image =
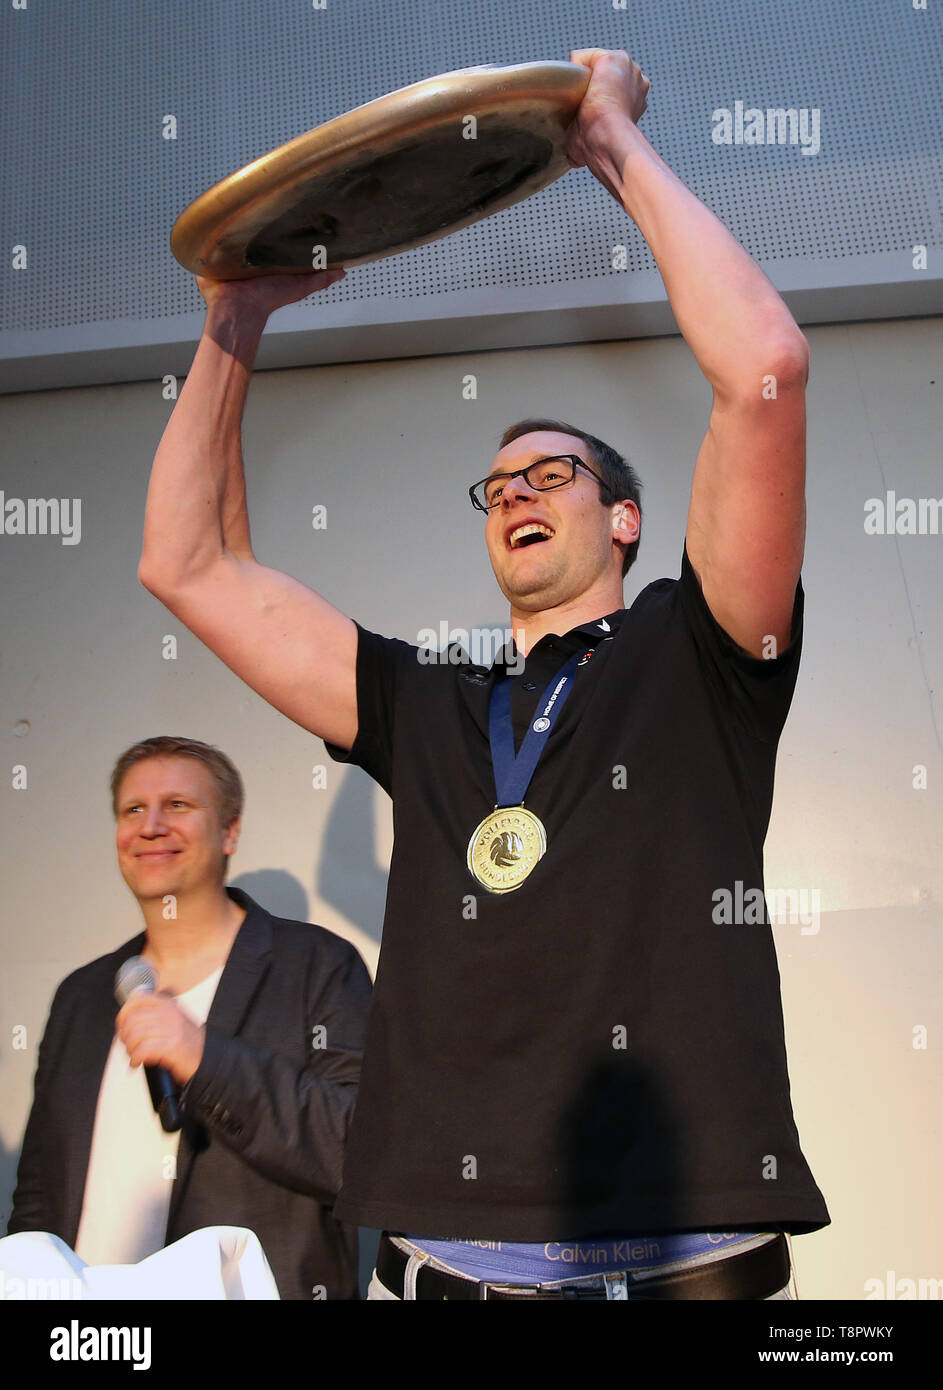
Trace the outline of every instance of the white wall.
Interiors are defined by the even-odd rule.
[[[899,497],[939,497],[943,323],[933,319],[812,328],[806,641],[799,686],[781,746],[775,806],[767,847],[767,884],[820,892],[820,929],[777,926],[793,1090],[803,1147],[832,1210],[832,1228],[794,1242],[803,1296],[862,1299],[868,1278],[943,1276],[937,1179],[940,1136],[940,985],[943,921],[940,699],[943,641],[940,583],[943,536],[866,536],[863,504],[892,487]],[[136,583],[136,568],[149,463],[172,406],[155,381],[0,399],[1,485],[8,497],[80,497],[82,542],[68,547],[52,536],[0,536],[4,889],[0,1031],[2,1211],[7,1212],[40,1036],[53,987],[68,971],[138,931],[139,914],[115,867],[107,784],[112,761],[127,744],[155,733],[179,733],[215,742],[237,761],[247,784],[247,814],[234,874],[273,911],[312,919],[347,936],[374,959],[392,834],[388,799],[359,772],[330,764],[321,745],[255,697]],[[254,543],[259,557],[310,583],[369,628],[415,640],[421,627],[502,625],[507,616],[465,488],[488,470],[502,427],[524,415],[549,413],[582,425],[629,452],[645,483],[642,554],[627,584],[627,600],[654,577],[678,574],[692,464],[707,421],[711,394],[680,338],[258,373],[252,385],[245,434]],[[11,790],[13,765],[28,766],[28,790]],[[177,660],[162,659],[164,634],[177,634]],[[314,764],[327,765],[327,790],[311,788]],[[311,528],[311,507],[327,506],[327,529]],[[465,374],[477,375],[477,400],[462,399]],[[26,1025],[27,1048],[14,1048],[14,1025]],[[913,1047],[916,1026],[928,1028],[927,1048]],[[926,767],[926,790],[913,787],[915,766]]]

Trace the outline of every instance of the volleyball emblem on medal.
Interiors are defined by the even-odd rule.
[[[492,842],[489,852],[489,857],[495,866],[501,868],[508,868],[514,866],[522,857],[524,853],[524,846],[521,837],[517,832],[509,831],[504,831]]]
[[[546,831],[539,818],[523,806],[497,808],[480,822],[470,838],[467,854],[467,866],[476,881],[491,893],[504,893],[514,890],[521,885],[545,853],[547,845]]]

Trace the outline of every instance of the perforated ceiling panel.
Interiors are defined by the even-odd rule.
[[[8,264],[20,262],[1,277],[0,384],[9,389],[147,374],[135,347],[193,339],[193,315],[203,306],[192,280],[169,255],[168,236],[178,212],[203,189],[269,149],[364,101],[438,72],[478,64],[567,58],[573,45],[626,47],[653,82],[642,129],[667,162],[712,207],[757,260],[775,265],[794,262],[787,289],[814,292],[800,300],[805,318],[829,317],[813,296],[824,285],[874,283],[907,288],[875,298],[870,313],[939,310],[943,143],[940,5],[915,10],[913,0],[778,0],[580,0],[324,0],[157,0],[22,0],[2,17],[4,169],[0,191]],[[383,355],[370,321],[420,319],[433,298],[438,319],[481,314],[481,290],[493,319],[507,306],[614,305],[652,297],[652,257],[638,231],[586,170],[568,175],[530,200],[439,242],[359,269],[318,299],[321,332],[347,327],[336,353],[352,357]],[[737,102],[743,109],[806,111],[805,142],[751,144],[737,138]],[[606,337],[605,321],[570,315],[564,337]],[[505,344],[530,341],[526,313],[499,338]],[[731,111],[732,141],[718,144],[720,108]],[[666,331],[665,319],[641,317],[629,331]],[[914,246],[929,247],[927,269],[913,268]],[[617,243],[628,250],[625,269],[612,265]],[[298,360],[310,360],[310,339],[299,338]],[[163,137],[173,116],[176,138]]]

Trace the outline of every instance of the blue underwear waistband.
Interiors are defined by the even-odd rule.
[[[499,1241],[429,1239],[414,1235],[393,1237],[427,1253],[443,1265],[481,1281],[492,1280],[507,1283],[544,1283],[599,1274],[618,1269],[643,1270],[681,1261],[702,1262],[699,1258],[757,1240],[757,1233],[698,1233],[626,1237],[609,1236],[576,1241],[559,1241],[536,1244]]]

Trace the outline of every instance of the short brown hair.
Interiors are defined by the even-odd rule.
[[[567,434],[580,439],[588,445],[592,462],[606,481],[601,490],[601,502],[605,507],[624,499],[633,501],[638,508],[641,520],[641,483],[635,471],[626,459],[610,446],[588,432],[561,421],[543,418],[527,418],[509,427],[500,438],[500,449],[525,434],[544,431]],[[623,577],[636,559],[641,531],[638,538],[626,547],[622,567]]]
[[[127,773],[134,765],[149,758],[172,757],[188,757],[200,762],[208,769],[215,783],[221,824],[227,829],[242,813],[244,801],[244,789],[240,774],[228,757],[215,747],[193,739],[170,736],[158,736],[143,740],[129,748],[119,756],[111,775],[110,784],[113,812],[117,817],[117,798],[121,783]]]

